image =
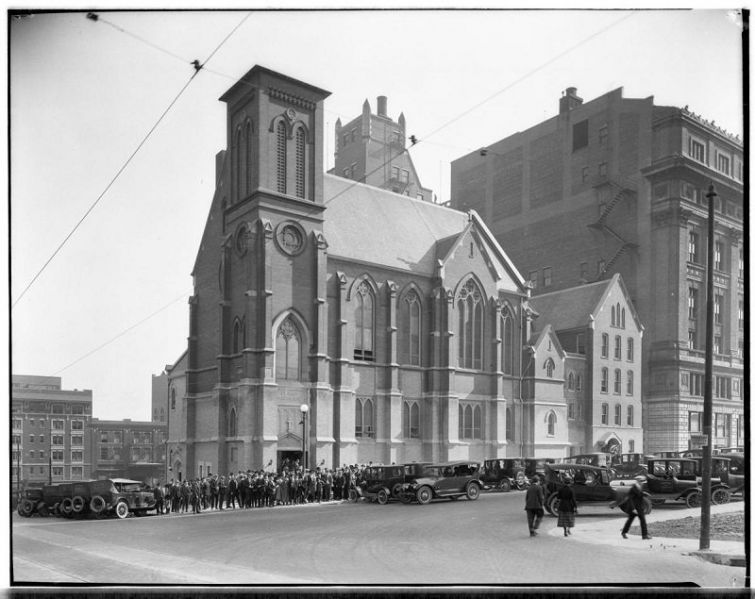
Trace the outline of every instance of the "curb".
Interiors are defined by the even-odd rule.
[[[715,564],[728,566],[741,567],[746,567],[747,563],[746,556],[744,555],[728,554],[706,550],[700,550],[687,553],[684,554],[698,557],[704,560]]]

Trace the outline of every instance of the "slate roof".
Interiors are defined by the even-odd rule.
[[[324,228],[329,255],[400,269],[429,276],[434,276],[438,257],[437,242],[444,240],[442,247],[450,247],[455,240],[465,229],[469,222],[469,216],[465,213],[429,202],[423,201],[333,175],[324,174],[324,201],[326,206]]]
[[[557,330],[568,330],[583,327],[588,324],[590,315],[594,312],[604,294],[613,282],[613,278],[606,280],[531,297],[530,304],[539,315],[536,328],[540,329],[548,323],[557,323]]]

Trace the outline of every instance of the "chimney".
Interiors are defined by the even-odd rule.
[[[387,117],[387,96],[378,96],[377,100],[378,104],[378,116]]]
[[[569,87],[563,92],[559,102],[559,114],[565,113],[582,104],[583,102],[582,98],[577,96],[577,87]]]

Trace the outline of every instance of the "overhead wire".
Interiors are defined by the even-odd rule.
[[[104,189],[79,220],[73,228],[58,246],[10,307],[14,308],[36,281],[39,277],[102,199],[147,141],[155,130],[195,78],[206,62],[208,62],[237,29],[248,19],[252,13],[248,13],[216,47],[202,64],[194,63],[194,71],[190,77],[150,129],[127,159],[111,179]],[[87,17],[91,20],[98,21],[90,17],[96,13],[90,13]]]

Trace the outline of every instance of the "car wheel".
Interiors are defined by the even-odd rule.
[[[33,514],[34,510],[34,505],[31,501],[27,499],[23,499],[18,505],[18,514],[24,517],[29,517]]]
[[[397,483],[395,484],[394,484],[391,490],[391,496],[395,498],[399,498],[402,489],[402,485],[401,483]]]
[[[129,513],[129,509],[128,504],[124,501],[120,501],[116,504],[115,511],[116,516],[120,519],[123,519],[127,517]]]
[[[50,512],[50,511],[47,505],[43,503],[41,503],[37,508],[37,512],[40,516],[45,517],[49,516]]]
[[[546,502],[546,509],[551,515],[556,516],[558,512],[560,504],[560,500],[557,493],[552,493],[548,498]]]
[[[466,495],[467,499],[472,501],[478,499],[480,492],[480,488],[478,484],[474,482],[470,482],[468,486],[466,491]]]
[[[72,512],[72,500],[69,498],[65,498],[61,501],[60,508],[60,512],[66,517],[70,516]]]
[[[722,488],[718,488],[713,491],[711,497],[712,502],[717,505],[729,503],[730,499],[730,493],[728,489]]]
[[[104,511],[106,507],[106,503],[103,497],[99,495],[92,496],[90,503],[90,510],[96,514],[100,514]]]
[[[687,495],[685,499],[687,507],[691,508],[695,508],[700,507],[701,503],[701,493],[697,491],[693,491]]]
[[[412,496],[407,493],[401,493],[399,496],[399,500],[404,504],[408,504],[412,502]]]
[[[82,513],[86,505],[86,502],[82,496],[78,495],[72,498],[72,511],[77,514]]]
[[[511,485],[509,481],[507,480],[502,480],[499,485],[498,487],[500,491],[505,492],[509,492],[511,489]]]
[[[417,490],[416,495],[417,500],[419,504],[423,505],[427,504],[431,501],[433,494],[431,489],[427,486],[422,486]]]
[[[384,505],[388,502],[389,498],[389,496],[387,490],[383,488],[379,489],[379,490],[377,494],[377,501],[380,505]]]

